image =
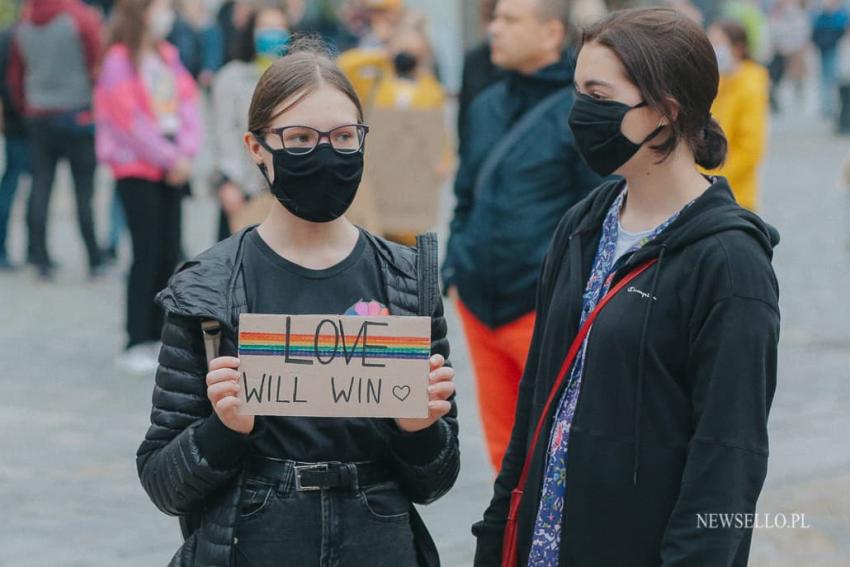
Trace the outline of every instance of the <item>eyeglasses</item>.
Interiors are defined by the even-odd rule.
[[[368,126],[361,124],[341,125],[329,131],[324,132],[308,126],[288,126],[280,128],[265,128],[253,132],[259,141],[267,150],[271,151],[283,149],[288,153],[294,155],[305,155],[314,151],[322,139],[327,139],[335,152],[346,155],[357,153],[363,149],[366,135],[369,130]],[[276,134],[271,143],[263,138],[263,134]]]

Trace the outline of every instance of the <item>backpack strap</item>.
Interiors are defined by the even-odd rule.
[[[219,356],[221,339],[221,324],[215,320],[204,320],[201,324],[203,334],[206,357],[208,367],[212,360]]]
[[[432,316],[436,308],[436,303],[440,293],[439,288],[438,253],[438,242],[436,233],[430,232],[416,236],[417,258],[418,302],[418,315],[423,316]]]

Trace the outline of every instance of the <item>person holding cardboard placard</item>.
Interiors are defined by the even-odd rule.
[[[416,249],[390,243],[352,225],[344,216],[361,180],[366,133],[360,102],[350,83],[323,50],[300,42],[265,72],[257,85],[249,111],[249,131],[243,136],[246,148],[266,179],[276,200],[264,223],[243,230],[181,266],[158,298],[166,313],[151,427],[137,455],[141,483],[160,510],[181,516],[186,540],[171,565],[316,566],[330,564],[404,567],[439,565],[437,551],[412,503],[430,503],[451,489],[459,470],[458,431],[445,319],[437,282],[436,239],[432,234],[419,237]],[[296,315],[332,314],[318,329],[346,334],[340,315],[368,316],[372,326],[382,327],[381,316],[425,316],[431,335],[425,339],[425,368],[427,416],[402,419],[280,417],[241,415],[238,347],[247,348],[237,323],[243,314]],[[286,376],[277,378],[276,401],[287,395],[294,405],[303,399]],[[253,349],[275,351],[275,344],[254,339]],[[366,397],[377,394],[366,385]],[[284,343],[293,343],[287,330]]]
[[[585,30],[576,65],[577,99],[568,119],[582,157],[600,176],[623,176],[604,183],[563,217],[543,266],[537,301],[538,317],[526,371],[521,382],[516,423],[490,506],[472,530],[478,538],[475,567],[632,566],[746,566],[753,522],[709,527],[704,519],[718,513],[751,518],[767,471],[768,447],[767,419],[776,386],[779,329],[778,284],[771,262],[780,235],[756,215],[737,204],[725,178],[703,176],[698,168],[714,169],[726,158],[727,140],[710,111],[719,83],[718,62],[709,39],[699,25],[677,10],[664,7],[618,11]]]

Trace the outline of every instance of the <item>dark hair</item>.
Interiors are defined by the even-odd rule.
[[[278,106],[296,94],[313,92],[323,84],[327,84],[337,89],[348,97],[354,104],[358,113],[358,120],[363,123],[363,109],[358,96],[349,80],[335,64],[330,51],[322,41],[311,37],[300,37],[293,42],[287,55],[277,60],[267,69],[258,82],[253,95],[249,111],[248,128],[253,133],[268,126],[281,112],[275,113]]]
[[[565,36],[565,41],[568,42],[573,35],[574,29],[572,23],[572,16],[573,4],[572,0],[536,0],[538,14],[542,19],[549,20],[556,20],[562,24]]]
[[[482,21],[489,22],[493,20],[495,13],[496,6],[499,0],[479,0],[479,16]]]
[[[236,35],[232,46],[230,55],[237,60],[245,62],[251,62],[256,58],[255,41],[255,30],[260,14],[269,11],[279,11],[284,14],[289,26],[289,16],[286,4],[280,1],[274,2],[261,3],[253,8],[245,24],[242,28],[236,30]]]
[[[738,21],[730,19],[722,19],[714,24],[725,34],[734,48],[739,49],[744,60],[751,60],[752,58],[746,28]]]
[[[719,73],[715,52],[704,31],[693,21],[676,10],[668,8],[638,8],[613,12],[601,21],[586,29],[582,38],[582,44],[595,43],[608,48],[616,54],[624,67],[629,79],[640,91],[646,104],[661,113],[671,125],[669,139],[651,148],[662,155],[662,161],[670,156],[681,141],[687,142],[694,154],[696,163],[706,169],[715,169],[724,163],[727,151],[727,140],[719,124],[711,117],[710,110],[718,91]],[[670,102],[670,98],[676,102],[678,112]]]
[[[122,44],[129,50],[131,60],[134,65],[138,66],[142,45],[146,31],[146,20],[145,15],[153,0],[118,0],[111,23],[110,38],[110,44]]]

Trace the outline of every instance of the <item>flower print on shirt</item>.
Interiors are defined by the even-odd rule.
[[[361,298],[358,302],[345,311],[344,315],[367,316],[386,316],[390,315],[389,309],[377,300],[365,301]]]

